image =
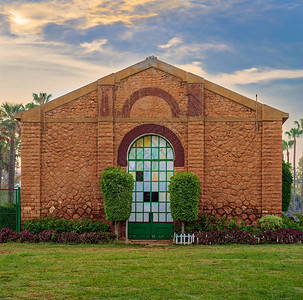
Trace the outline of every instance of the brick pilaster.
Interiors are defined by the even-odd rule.
[[[272,214],[281,215],[282,211],[282,163],[281,159],[282,139],[281,140],[282,132],[281,130],[282,126],[281,121],[272,121],[270,122],[263,122],[262,131],[262,215]]]
[[[192,121],[188,123],[188,171],[196,174],[201,183],[201,190],[204,183],[204,121]],[[201,211],[202,204],[201,201],[203,200],[201,195],[199,206]]]
[[[114,151],[113,142],[114,135],[113,128],[114,130],[113,122],[99,122],[98,125],[98,172],[100,173],[102,172],[104,168],[114,165],[113,155]]]
[[[21,176],[21,217],[22,221],[28,219],[40,216],[40,206],[41,184],[41,123],[22,123],[22,130],[21,135],[22,135],[21,168],[22,171]]]

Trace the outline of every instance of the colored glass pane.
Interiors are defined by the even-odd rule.
[[[158,181],[158,172],[152,172],[152,181]]]
[[[137,148],[137,154],[136,159],[143,159],[143,148]]]
[[[160,148],[160,159],[166,159],[166,148]]]
[[[144,148],[144,159],[146,159],[150,160],[151,158],[151,148]]]
[[[158,148],[152,148],[152,159],[158,159],[159,157],[159,152]]]
[[[129,155],[129,159],[135,159],[136,155],[136,148],[132,148],[130,151]]]
[[[137,142],[137,147],[143,147],[143,138],[140,138]]]
[[[145,136],[144,139],[144,147],[151,147],[151,136]]]
[[[159,140],[158,136],[152,136],[152,147],[158,147],[158,138]]]

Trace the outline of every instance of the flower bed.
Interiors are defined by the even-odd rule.
[[[87,244],[108,243],[115,240],[115,235],[108,232],[86,232],[79,234],[75,232],[67,232],[59,233],[55,230],[45,230],[37,234],[33,233],[32,231],[26,230],[17,233],[10,229],[6,228],[2,228],[0,232],[0,243],[13,242],[33,242],[31,243],[48,242],[60,243],[77,244],[83,243]]]
[[[240,244],[264,244],[268,243],[273,244],[286,244],[303,243],[303,231],[297,229],[283,228],[280,229],[275,231],[267,231],[256,235],[250,232],[246,232],[242,230],[236,229],[226,231],[216,230],[208,232],[207,231],[197,232],[195,234],[198,244],[208,245],[225,244],[229,244],[233,243]]]

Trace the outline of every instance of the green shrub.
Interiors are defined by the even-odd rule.
[[[301,221],[297,218],[296,219],[292,216],[289,217],[285,215],[282,215],[283,225],[284,228],[297,229],[303,231],[303,222],[299,222]]]
[[[298,222],[302,227],[303,225],[303,215],[300,213],[295,213],[292,215],[294,219],[295,218],[296,218]]]
[[[283,159],[282,164],[282,211],[286,211],[288,210],[291,199],[292,189],[293,177],[291,171],[291,166],[289,163],[285,163]]]
[[[0,206],[0,229],[3,228],[7,228],[11,229],[15,231],[16,229],[16,205],[14,204],[5,204]]]
[[[257,234],[261,232],[255,225],[248,225],[246,221],[242,221],[238,225],[233,217],[230,221],[228,221],[226,216],[221,218],[217,218],[213,216],[209,215],[201,215],[196,221],[187,223],[185,227],[185,232],[188,233],[200,232],[205,231],[209,232],[218,230],[223,231],[227,231],[237,229],[252,233]],[[177,232],[179,233],[180,229]]]
[[[283,227],[283,223],[282,218],[279,217],[275,215],[268,215],[264,216],[258,220],[258,227],[263,231],[274,231],[282,228]]]
[[[128,219],[131,213],[132,199],[132,194],[134,186],[134,180],[131,174],[126,173],[125,171],[120,168],[108,167],[100,174],[101,178],[100,182],[101,186],[101,190],[103,194],[104,206],[104,211],[107,219],[115,222],[115,233],[118,238],[118,235],[119,221],[123,221]]]
[[[55,230],[59,233],[68,232],[75,232],[79,234],[86,232],[105,232],[109,231],[110,225],[106,224],[100,220],[94,221],[90,219],[85,218],[82,220],[68,220],[57,217],[40,217],[38,218],[31,219],[23,221],[23,226],[25,230],[28,230],[37,234],[45,230]]]
[[[184,232],[184,222],[192,222],[198,219],[198,207],[200,187],[200,183],[196,175],[189,172],[183,173],[179,172],[174,176],[172,177],[169,186],[171,214],[174,220],[178,220],[182,222],[182,232]]]

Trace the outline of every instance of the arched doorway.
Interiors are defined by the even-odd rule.
[[[140,137],[131,144],[128,153],[127,171],[134,177],[135,182],[133,194],[132,212],[128,222],[128,237],[131,239],[170,239],[173,235],[173,222],[170,211],[170,199],[168,191],[168,187],[170,179],[174,174],[174,161],[175,157],[173,149],[170,143],[165,139],[158,135],[149,134]]]

